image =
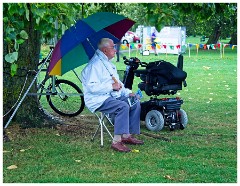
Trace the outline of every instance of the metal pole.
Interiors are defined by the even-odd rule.
[[[54,74],[51,79],[52,79],[52,92],[55,93],[56,91],[55,84],[56,80],[56,76]]]
[[[57,31],[54,36],[54,48],[56,45],[58,40],[58,36]],[[58,30],[58,20],[56,18],[55,23],[55,29]]]
[[[53,51],[53,48],[48,55],[44,62],[41,66],[39,70],[35,76],[33,80],[29,86],[27,90],[18,104],[16,108],[9,119],[7,123],[4,127],[6,129],[14,116],[19,108],[23,101],[27,95],[33,84],[37,78],[43,67],[47,61],[48,59],[51,55]]]

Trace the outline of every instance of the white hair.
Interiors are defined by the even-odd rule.
[[[108,47],[110,44],[111,39],[107,38],[103,38],[99,41],[98,45],[98,49],[100,49],[100,50],[105,47]]]

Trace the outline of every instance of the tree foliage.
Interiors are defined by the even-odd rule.
[[[30,20],[29,18],[30,12],[33,16],[34,25],[34,29],[40,32],[43,38],[47,39],[52,38],[56,35],[61,35],[63,30],[64,30],[73,24],[76,19],[80,16],[80,9],[81,5],[73,3],[68,4],[58,3],[12,3],[3,3],[3,26],[4,42],[7,46],[8,53],[5,57],[5,61],[12,63],[12,66],[16,65],[18,58],[18,53],[19,45],[23,44],[28,38],[26,26]],[[58,24],[58,27],[55,25]]]
[[[121,9],[119,13],[135,21],[137,23],[131,28],[134,32],[135,31],[138,25],[143,25],[148,26],[149,24],[148,20],[146,14],[147,16],[147,10],[145,6],[143,4],[139,3],[123,3],[122,2],[120,10]]]
[[[187,27],[188,33],[194,35],[198,34],[207,36],[209,39],[207,43],[217,43],[220,37],[224,38],[228,37],[233,34],[233,35],[237,33],[237,3],[183,3],[179,5],[178,9],[181,16],[185,14],[187,19],[183,22]],[[235,44],[237,44],[236,42],[235,40]]]

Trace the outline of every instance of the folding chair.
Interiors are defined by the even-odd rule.
[[[108,114],[107,114],[100,112],[94,112],[94,113],[97,117],[99,121],[99,123],[98,127],[91,140],[94,141],[95,138],[100,128],[101,140],[101,147],[103,147],[103,136],[104,134],[103,135],[104,129],[105,129],[111,138],[112,140],[113,138],[113,136],[112,135],[105,124],[104,119],[105,119],[113,126],[114,126],[111,119]]]

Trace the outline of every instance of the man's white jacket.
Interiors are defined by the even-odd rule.
[[[107,98],[112,97],[117,98],[121,96],[126,96],[127,98],[132,91],[124,87],[123,83],[119,80],[119,76],[117,72],[116,66],[109,60],[108,59],[106,55],[98,49],[92,58],[86,66],[82,71],[81,75],[81,79],[83,87],[84,97],[85,104],[91,112],[93,112],[103,104],[103,103]],[[112,85],[114,82],[112,78],[112,76],[116,78],[118,82],[122,84],[122,88],[118,91],[113,91],[113,89]]]

